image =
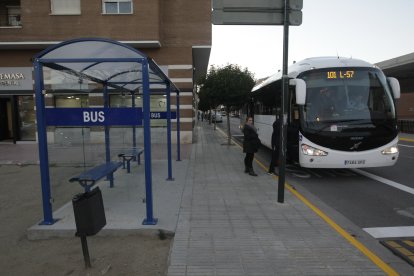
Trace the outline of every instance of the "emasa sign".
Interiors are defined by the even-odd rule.
[[[8,90],[6,91],[15,90],[28,90],[33,91],[33,86],[32,67],[0,67],[0,90]]]

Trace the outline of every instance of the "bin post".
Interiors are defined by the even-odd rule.
[[[81,235],[80,237],[81,241],[83,254],[84,258],[85,266],[87,268],[91,268],[91,264],[90,259],[88,248],[87,240],[87,236],[85,235]]]

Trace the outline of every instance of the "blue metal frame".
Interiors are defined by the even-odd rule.
[[[177,122],[177,160],[175,161],[181,161],[180,152],[180,121],[179,104],[179,94],[177,91],[176,100],[176,104]]]
[[[42,66],[39,62],[35,61],[34,64],[34,75],[36,80],[35,85],[36,114],[37,118],[38,145],[39,151],[40,171],[41,177],[42,197],[44,220],[39,224],[44,225],[50,225],[54,224],[57,220],[53,219],[52,208],[52,203],[50,184],[50,176],[49,172],[48,159],[47,136],[45,124],[45,118],[43,110],[45,109],[45,105],[43,91],[44,90],[43,73]]]
[[[170,101],[171,103],[170,94],[170,86],[171,85],[167,84],[167,93],[166,97],[167,113],[167,141],[168,161],[168,176],[167,180],[173,181],[174,179],[172,176],[172,165],[171,158],[172,160],[171,153],[171,112]]]
[[[157,224],[157,219],[153,217],[152,180],[151,155],[150,98],[150,78],[149,67],[160,78],[162,79],[167,87],[167,101],[170,102],[171,85],[177,94],[177,149],[178,161],[180,160],[179,133],[179,110],[178,89],[172,84],[168,78],[156,64],[150,59],[135,49],[126,45],[112,40],[95,38],[93,39],[84,38],[66,41],[54,46],[50,47],[36,55],[33,61],[35,81],[36,109],[39,153],[44,220],[40,224],[52,225],[57,221],[53,217],[52,211],[48,152],[45,113],[44,90],[43,65],[58,70],[72,70],[69,73],[103,84],[104,104],[104,108],[109,108],[108,86],[123,88],[116,85],[120,83],[129,83],[138,84],[137,79],[110,84],[107,80],[98,79],[97,77],[89,76],[83,72],[87,69],[104,62],[123,62],[140,63],[142,68],[143,108],[144,132],[145,168],[146,202],[146,217],[142,223],[146,225],[153,225]],[[127,48],[144,57],[130,58],[42,58],[43,56],[60,47],[73,43],[81,42],[84,41],[97,41],[110,43]],[[171,157],[171,116],[170,103],[167,106],[167,123],[168,135],[167,139],[168,147],[168,177],[172,180]],[[80,71],[75,71],[62,65],[62,63],[89,63],[94,63]],[[110,142],[109,131],[109,127],[105,125],[105,138],[106,162],[110,162],[110,151],[109,146]],[[133,136],[133,142],[135,147],[135,126]],[[134,97],[134,91],[131,91],[132,96]],[[133,105],[135,105],[135,99],[133,99]]]
[[[149,90],[149,81],[148,64],[145,60],[142,64],[143,88],[143,107],[144,129],[144,148],[145,168],[146,190],[146,203],[147,217],[143,221],[143,225],[153,225],[157,224],[157,219],[153,217],[153,211],[152,184],[151,186],[152,180],[151,155],[151,151],[150,114],[150,94],[145,92]],[[149,166],[146,165],[149,164]]]

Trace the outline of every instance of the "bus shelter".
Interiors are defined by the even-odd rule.
[[[35,85],[36,112],[41,182],[43,210],[44,217],[41,224],[50,225],[55,223],[52,213],[52,201],[50,185],[47,126],[59,125],[68,126],[103,126],[105,139],[105,161],[110,163],[110,143],[109,126],[131,126],[133,130],[132,148],[136,146],[135,127],[143,125],[145,175],[146,215],[143,224],[153,225],[158,221],[153,216],[151,152],[151,119],[167,119],[167,129],[168,180],[172,180],[171,147],[171,120],[174,116],[177,120],[177,161],[180,161],[179,98],[179,90],[155,62],[150,58],[133,48],[113,40],[97,38],[69,40],[48,48],[36,55],[33,60]],[[45,95],[54,92],[47,89],[48,85],[45,80],[45,74],[51,75],[51,71],[55,76],[70,76],[77,79],[79,83],[87,83],[95,88],[82,90],[82,93],[102,93],[103,101],[103,108],[45,108]],[[132,107],[126,108],[112,108],[109,103],[109,95],[114,93],[127,94],[132,97]],[[155,93],[163,93],[166,97],[166,112],[150,112],[150,95]],[[176,93],[176,112],[171,112],[170,103],[172,92]],[[135,95],[142,95],[142,108],[135,106]]]

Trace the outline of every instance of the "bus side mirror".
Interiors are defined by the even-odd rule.
[[[306,101],[306,84],[304,80],[300,79],[290,79],[289,82],[290,85],[294,85],[296,87],[295,92],[296,90],[296,104],[301,105],[305,105]]]
[[[400,87],[399,82],[396,78],[390,77],[387,78],[387,79],[392,91],[395,100],[400,98]]]

